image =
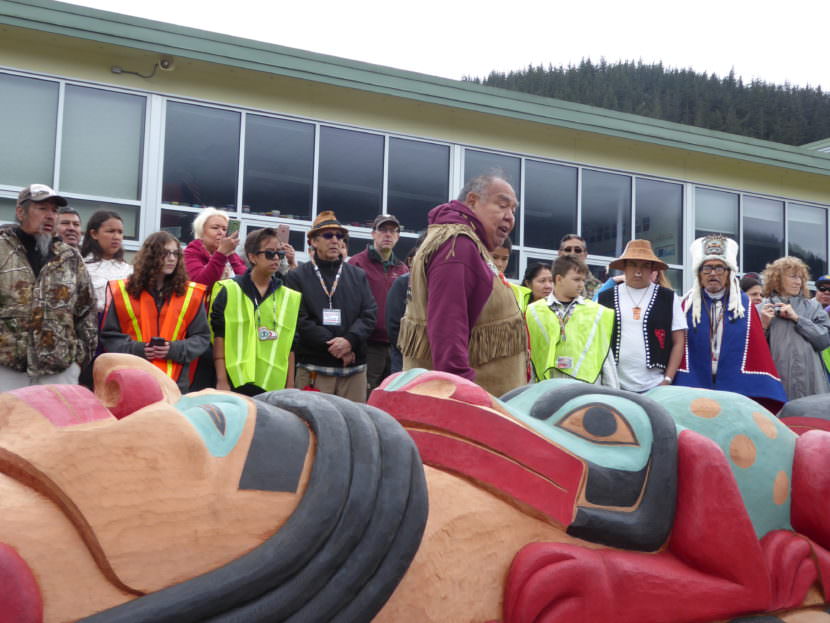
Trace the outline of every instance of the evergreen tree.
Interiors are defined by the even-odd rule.
[[[724,78],[687,69],[665,68],[662,63],[645,64],[641,61],[625,61],[609,64],[604,57],[597,63],[586,57],[576,65],[554,67],[530,66],[523,70],[507,72],[491,72],[486,78],[464,77],[469,82],[525,92],[569,101],[792,145],[800,145],[830,137],[830,95],[818,88],[771,84],[758,80],[746,84],[731,71]]]

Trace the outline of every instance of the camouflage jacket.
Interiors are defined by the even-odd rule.
[[[95,298],[90,278],[82,259],[77,251],[56,238],[52,242],[52,257],[43,267],[36,278],[14,227],[2,227],[0,231],[0,365],[35,376],[61,373],[75,361],[82,367],[91,360],[97,345],[97,322]]]

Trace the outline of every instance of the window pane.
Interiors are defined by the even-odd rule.
[[[519,274],[520,256],[519,252],[516,249],[511,250],[507,268],[505,272],[505,277],[509,279],[518,280],[520,276]]]
[[[783,202],[767,199],[745,196],[743,203],[743,272],[761,272],[767,264],[784,255],[783,234]]]
[[[193,236],[192,225],[193,221],[198,214],[197,212],[181,212],[162,208],[160,229],[169,233],[179,239],[182,243],[187,243],[193,240]]]
[[[317,211],[333,210],[342,224],[370,227],[374,218],[382,211],[383,156],[383,136],[323,126],[320,129],[320,143]]]
[[[138,96],[70,85],[66,87],[63,122],[60,186],[63,191],[129,199],[139,199],[146,98]]]
[[[163,191],[162,200],[166,203],[198,206],[207,205],[236,211],[239,149],[240,114],[236,112],[168,101],[166,119]]]
[[[811,277],[815,279],[827,272],[827,209],[794,204],[788,204],[788,228],[789,254],[803,260],[810,268]]]
[[[639,178],[636,181],[635,226],[635,238],[649,240],[657,256],[668,264],[681,264],[683,260],[682,235],[682,185]]]
[[[82,226],[82,230],[85,230],[87,223],[94,212],[101,210],[113,211],[121,215],[124,226],[124,238],[130,240],[137,240],[139,228],[139,220],[140,208],[136,205],[129,205],[117,204],[106,202],[75,199],[69,199],[69,206],[75,208],[79,213]]]
[[[16,223],[16,200],[11,198],[0,197],[0,222],[7,222]]]
[[[0,146],[0,183],[21,187],[33,183],[43,183],[53,186],[54,159],[58,98],[58,84],[54,82],[0,74]]]
[[[673,269],[669,268],[671,269],[666,270],[666,275],[672,285],[672,287],[678,295],[682,295],[683,291],[683,271],[678,269]]]
[[[569,233],[575,233],[577,229],[576,219],[577,205],[577,168],[529,160],[525,162],[525,229],[524,242],[526,246],[558,250],[560,238]]]
[[[697,188],[695,192],[695,237],[699,238],[711,234],[723,234],[738,241],[738,214],[739,198],[737,194],[701,188]]]
[[[246,121],[246,131],[242,212],[307,220],[311,220],[314,156],[314,126],[309,124],[248,114]]]
[[[427,225],[427,214],[432,208],[447,201],[449,189],[449,146],[395,138],[389,138],[387,211],[397,216],[401,223],[402,230],[417,231],[425,229]]]
[[[631,237],[631,177],[585,169],[583,173],[582,204],[582,235],[585,239],[590,254],[618,257]]]
[[[371,239],[363,238],[359,238],[354,236],[350,236],[347,245],[349,258],[363,251],[371,241]]]
[[[513,188],[521,207],[520,187],[521,189],[520,159],[516,157],[468,149],[465,152],[465,164],[464,183],[480,175],[493,174],[501,175]],[[515,245],[520,238],[520,207],[515,213],[515,225],[510,237]]]

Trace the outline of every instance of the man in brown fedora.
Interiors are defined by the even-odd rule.
[[[333,211],[324,211],[318,215],[308,233],[308,243],[313,252],[310,261],[289,272],[285,279],[286,285],[302,294],[295,348],[297,367],[295,385],[299,388],[307,387],[360,402],[366,401],[366,342],[375,327],[377,306],[371,292],[365,271],[344,261],[342,255],[342,244],[349,233],[337,219]]]
[[[679,299],[672,290],[652,282],[651,276],[654,271],[666,270],[667,265],[654,254],[650,242],[646,240],[632,240],[627,245],[623,254],[609,264],[609,268],[623,270],[626,281],[600,293],[599,303],[616,311],[612,340],[621,387],[629,391],[644,392],[662,384],[671,384],[681,361],[685,341],[686,319],[681,309]]]

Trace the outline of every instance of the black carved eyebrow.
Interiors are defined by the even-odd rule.
[[[208,415],[211,421],[222,436],[226,435],[226,419],[224,414],[220,408],[213,404],[205,404],[200,406]]]

